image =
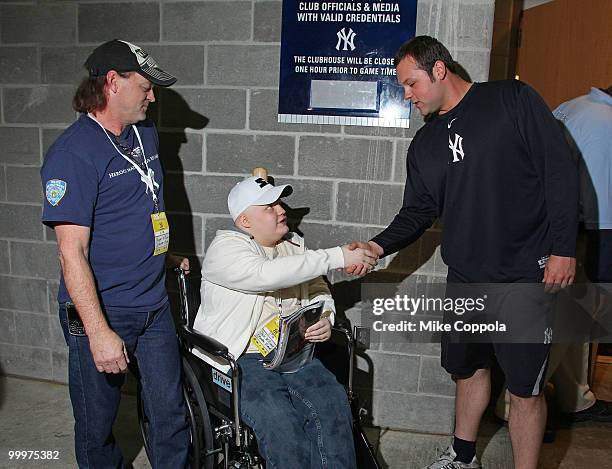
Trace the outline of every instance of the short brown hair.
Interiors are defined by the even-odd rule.
[[[106,80],[106,75],[97,77],[85,77],[81,82],[76,91],[72,101],[73,109],[78,112],[87,113],[103,110],[106,106],[107,100],[105,92]],[[133,72],[117,72],[122,78],[128,78]]]
[[[422,35],[413,38],[402,45],[398,50],[395,56],[395,66],[397,67],[401,60],[409,56],[413,58],[420,69],[428,73],[431,80],[434,81],[433,70],[435,63],[439,60],[443,62],[449,71],[456,74],[457,72],[456,64],[447,48],[438,40],[430,36]]]

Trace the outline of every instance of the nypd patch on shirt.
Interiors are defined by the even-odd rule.
[[[57,179],[52,179],[47,181],[46,186],[46,197],[49,202],[52,206],[57,206],[60,201],[66,193],[67,184],[65,181]]]

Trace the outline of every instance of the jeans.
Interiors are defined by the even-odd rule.
[[[181,384],[181,366],[175,329],[168,302],[158,310],[149,312],[134,312],[107,310],[106,315],[109,325],[124,341],[131,361],[137,361],[139,370],[145,408],[150,424],[151,463],[153,468],[182,468],[186,466],[190,439]],[[112,434],[112,426],[117,414],[121,395],[120,391],[126,375],[97,372],[90,350],[88,337],[73,336],[68,333],[66,307],[60,303],[59,314],[60,320],[69,351],[69,388],[75,422],[75,449],[78,466],[82,468],[125,468],[121,453]]]
[[[242,420],[254,430],[260,454],[266,461],[266,469],[354,469],[356,465],[352,428],[352,418],[346,392],[331,373],[315,358],[296,373],[282,374],[268,370],[262,366],[260,354],[250,353],[242,356],[238,361],[240,368],[240,412]]]

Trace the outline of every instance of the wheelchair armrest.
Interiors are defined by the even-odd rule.
[[[190,345],[199,347],[206,352],[214,356],[225,356],[229,354],[227,347],[216,340],[210,337],[196,331],[184,325],[179,328],[179,333],[182,339]]]
[[[331,336],[329,342],[342,347],[348,347],[352,342],[352,335],[350,331],[342,326],[332,326],[331,332]]]

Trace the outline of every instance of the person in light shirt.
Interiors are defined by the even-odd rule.
[[[251,177],[235,185],[228,197],[228,208],[237,229],[218,231],[206,253],[202,269],[202,302],[194,322],[193,328],[223,343],[238,360],[240,371],[240,414],[243,421],[253,429],[261,455],[269,468],[330,468],[339,469],[356,467],[352,430],[352,418],[345,390],[316,357],[294,373],[281,373],[263,368],[262,359],[274,352],[276,344],[265,346],[256,340],[266,329],[273,330],[275,320],[313,302],[324,301],[324,312],[321,319],[306,330],[305,339],[312,342],[322,342],[330,339],[335,310],[333,299],[322,276],[331,270],[356,264],[368,271],[376,264],[376,256],[366,249],[349,250],[347,246],[313,250],[306,249],[300,236],[289,232],[286,215],[280,199],[293,191],[290,185],[274,186],[257,177]],[[196,354],[213,364],[212,359],[196,350]]]

